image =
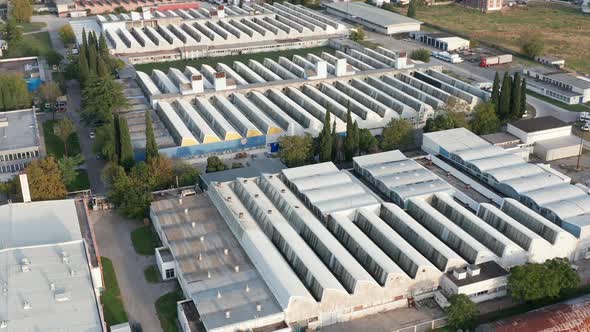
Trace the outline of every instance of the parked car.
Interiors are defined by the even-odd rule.
[[[581,130],[586,132],[590,132],[590,123],[585,123],[581,128]]]
[[[96,132],[92,131],[89,133],[89,138],[92,139],[96,138],[95,137],[95,133]]]

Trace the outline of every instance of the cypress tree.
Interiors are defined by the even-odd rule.
[[[88,59],[88,40],[87,35],[84,28],[83,27],[82,36],[82,46],[80,50],[79,55],[80,56],[84,55],[86,58],[87,61]],[[82,53],[82,48],[85,51],[83,52]]]
[[[501,89],[500,99],[498,107],[498,117],[503,121],[508,120],[510,115],[511,99],[511,94],[512,90],[511,85],[512,80],[509,74],[506,72],[504,75],[503,81]]]
[[[500,96],[500,79],[499,74],[497,71],[495,74],[491,96],[491,101],[497,112],[498,108]]]
[[[99,51],[100,56],[105,58],[105,59],[109,57],[109,53],[107,44],[106,39],[104,33],[101,32],[98,45]]]
[[[353,157],[359,155],[359,147],[360,143],[359,138],[360,140],[360,133],[357,121],[355,120],[353,124],[353,131],[352,129],[353,135],[353,140],[352,138],[353,144]]]
[[[520,95],[519,116],[520,119],[525,113],[527,109],[527,98],[526,79],[522,78],[521,84],[520,86],[521,90]]]
[[[112,116],[113,120],[113,124],[115,143],[115,152],[117,156],[121,155],[121,143],[119,114],[116,113]]]
[[[94,75],[97,74],[97,62],[98,64],[97,57],[96,48],[93,41],[91,42],[89,38],[89,42],[88,49],[89,47],[88,54],[89,54],[88,59],[88,66],[90,75]]]
[[[153,127],[151,115],[149,111],[146,111],[146,162],[159,157],[158,148],[155,137]]]
[[[331,160],[332,154],[332,139],[331,126],[330,113],[327,109],[325,117],[323,130],[320,134],[319,153],[319,158],[320,162],[326,162]]]
[[[125,117],[119,117],[119,131],[121,151],[120,158],[120,165],[129,170],[134,164],[133,146],[132,145],[129,129]]]
[[[336,131],[336,121],[333,121],[332,130],[332,159],[334,162],[338,161],[338,144],[339,140],[338,135]]]
[[[102,57],[98,57],[97,68],[97,75],[100,77],[105,77],[109,75],[110,73],[107,66]]]
[[[85,50],[84,46],[82,46],[80,54],[78,58],[79,75],[80,81],[80,82],[83,86],[87,81],[90,75],[89,69],[86,56],[85,55]]]
[[[347,116],[346,127],[345,150],[345,157],[346,161],[351,161],[353,156],[354,146],[354,140],[353,125],[350,106],[348,107]]]
[[[410,0],[408,9],[407,13],[407,17],[414,18],[416,17],[416,10],[417,5],[416,0]]]
[[[510,120],[514,120],[519,117],[521,104],[521,76],[519,72],[515,73],[512,85],[511,100]]]

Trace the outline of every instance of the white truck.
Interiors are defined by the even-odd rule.
[[[462,63],[463,59],[457,54],[451,54],[445,51],[441,52],[433,51],[432,56],[436,58],[447,62],[454,63]]]

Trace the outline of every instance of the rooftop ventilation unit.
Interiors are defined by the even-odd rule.
[[[466,278],[467,277],[467,273],[465,269],[466,268],[457,268],[453,270],[453,276],[458,280],[462,280]]]
[[[30,303],[31,302],[25,301],[24,301],[23,305],[23,309],[26,310],[30,310],[32,307]]]
[[[262,305],[261,304],[257,304],[256,307],[256,311],[259,312],[262,310]]]
[[[469,265],[467,268],[467,273],[470,277],[479,275],[481,271],[481,269],[479,266],[475,265]]]
[[[231,318],[231,314],[230,311],[226,311],[225,315],[226,319],[230,319]]]
[[[62,290],[54,293],[54,300],[57,302],[62,302],[69,301],[71,297],[71,296],[70,292],[67,292]]]
[[[30,265],[31,263],[29,259],[27,258],[23,258],[21,261],[21,271],[24,272],[29,272],[30,270]]]
[[[72,268],[71,270],[70,268],[69,274],[72,278],[73,277],[77,275],[77,271],[76,270]]]
[[[0,328],[3,329],[8,327],[8,321],[4,320],[3,320],[1,321],[0,322]]]
[[[60,257],[61,255],[62,262],[65,264],[69,264],[70,262],[70,257],[69,253],[65,252],[67,251],[62,251]]]

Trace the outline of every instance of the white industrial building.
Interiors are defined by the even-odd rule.
[[[329,109],[336,124],[336,131],[341,132],[345,130],[347,109],[351,108],[353,120],[357,121],[360,128],[369,128],[377,133],[392,119],[406,119],[417,128],[423,127],[436,110],[448,103],[460,103],[471,109],[480,102],[489,100],[489,93],[464,83],[441,72],[439,66],[415,65],[402,54],[379,47],[374,50],[358,47],[318,55],[310,54],[306,56],[280,57],[276,60],[268,58],[261,62],[253,60],[246,62],[236,61],[232,64],[218,63],[215,67],[203,64],[199,69],[188,66],[181,70],[171,67],[167,73],[155,69],[151,74],[137,71],[137,83],[161,120],[167,127],[177,146],[199,148],[246,139],[250,141],[260,139],[262,146],[275,142],[281,134],[298,135],[308,133],[315,137],[322,130],[325,114]],[[224,151],[232,150],[224,146]]]
[[[590,224],[590,198],[588,191],[578,186],[570,184],[570,178],[556,171],[545,165],[527,163],[519,156],[510,153],[499,147],[494,146],[464,128],[455,129],[425,134],[423,140],[422,150],[435,155],[440,155],[460,168],[483,181],[505,195],[517,200],[568,231],[579,239],[576,251],[570,258],[574,259],[586,257],[589,245],[588,231]]]
[[[553,68],[541,67],[529,67],[522,70],[527,81],[527,89],[534,91],[548,97],[570,105],[585,103],[590,101],[590,79],[579,77],[574,74]]]
[[[430,187],[430,192],[423,191],[423,182],[440,181],[425,168],[417,169],[414,161],[405,157],[398,151],[373,155],[373,164],[366,156],[355,158],[355,175],[328,162],[283,170],[279,173],[212,183],[206,194],[154,202],[151,207],[151,218],[164,246],[155,253],[163,278],[178,278],[186,299],[178,303],[180,321],[184,331],[233,331],[237,329],[286,329],[298,326],[315,328],[405,306],[411,298],[433,297],[440,286],[449,293],[466,293],[479,302],[505,293],[506,269],[528,262],[540,262],[556,257],[571,257],[578,245],[575,237],[515,200],[508,198],[499,206],[483,202],[475,212],[457,201],[456,189],[447,184]],[[464,269],[472,269],[472,276],[455,280],[450,275]],[[374,189],[390,197],[405,197],[394,204],[384,201]],[[388,185],[386,173],[401,179],[403,186]],[[417,195],[406,195],[414,187]],[[369,187],[356,176],[364,178]],[[417,181],[405,181],[416,176]]]
[[[423,22],[389,11],[380,8],[363,2],[349,1],[343,1],[341,2],[333,2],[324,4],[328,13],[362,25],[368,30],[377,32],[382,34],[389,35],[411,32],[420,30],[420,27]]]
[[[450,52],[459,50],[468,49],[470,48],[470,42],[469,40],[446,33],[432,33],[419,31],[415,31],[410,33],[411,38],[427,45],[441,50]]]
[[[349,30],[343,25],[307,8],[286,3],[276,3],[272,5],[245,4],[241,7],[230,5],[209,9],[205,8],[134,12],[124,14],[97,15],[95,19],[70,22],[77,35],[78,43],[81,43],[82,30],[104,33],[112,53],[126,57],[132,63],[145,63],[241,54],[325,45],[330,38],[346,36]]]
[[[97,297],[97,290],[100,284],[94,283],[85,242],[82,237],[74,200],[49,201],[18,203],[10,203],[0,207],[0,331],[13,332],[38,331],[75,331],[98,332],[106,331]]]

